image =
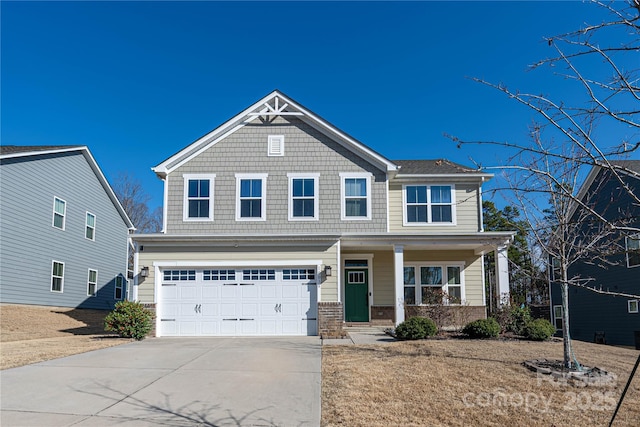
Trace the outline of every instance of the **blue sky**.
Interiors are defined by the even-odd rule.
[[[542,37],[578,29],[584,22],[600,22],[603,18],[601,9],[581,2],[87,2],[1,2],[1,136],[3,145],[88,145],[109,181],[125,170],[141,182],[152,197],[151,209],[162,204],[162,184],[149,169],[277,88],[328,121],[390,159],[445,158],[471,166],[470,157],[486,165],[499,164],[506,154],[494,148],[472,146],[460,149],[442,134],[447,133],[468,139],[525,142],[533,114],[496,91],[468,79],[473,76],[528,91],[553,94],[558,99],[572,99],[575,90],[567,82],[542,70],[527,72],[527,65],[553,54]]]

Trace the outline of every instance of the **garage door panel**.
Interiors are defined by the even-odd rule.
[[[200,298],[200,288],[194,285],[184,286],[186,285],[178,286],[179,292],[179,298],[182,300],[195,300]]]
[[[265,284],[260,286],[259,287],[259,295],[261,299],[273,299],[278,297],[278,290],[279,286],[273,285]]]
[[[240,320],[239,323],[241,329],[240,334],[243,335],[258,335],[258,322],[255,320]]]
[[[286,284],[282,289],[282,298],[285,299],[298,299],[300,298],[301,290],[302,286],[298,284]]]
[[[220,286],[210,285],[208,284],[203,287],[202,292],[202,299],[205,300],[212,299],[216,299],[216,300],[220,298]]]
[[[235,301],[238,297],[238,285],[227,284],[223,285],[222,284],[221,293],[221,299],[224,300],[233,300]]]
[[[237,317],[238,312],[237,309],[237,304],[234,302],[226,302],[224,303],[220,303],[219,308],[220,306],[220,315],[223,317]]]
[[[242,285],[241,283],[240,288],[241,298],[244,299],[257,298],[258,296],[258,287],[255,285]]]
[[[201,335],[207,336],[218,335],[220,334],[219,327],[219,321],[213,321],[203,320],[201,323]]]

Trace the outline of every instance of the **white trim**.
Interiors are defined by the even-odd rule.
[[[266,221],[267,199],[267,181],[268,173],[235,173],[236,183],[236,208],[235,217],[236,221]],[[261,217],[241,217],[241,197],[240,199],[241,183],[242,180],[257,180],[261,180]]]
[[[183,174],[183,221],[188,222],[210,222],[214,220],[214,191],[216,174]],[[189,217],[188,206],[189,198],[188,193],[189,180],[209,180],[209,195],[208,199],[209,203],[209,215],[206,217]],[[198,198],[198,200],[203,200],[206,198]]]
[[[341,276],[343,271],[340,260],[341,260],[341,242],[339,239],[336,243],[336,274],[335,272],[337,291],[337,298],[338,302],[342,304],[344,300],[342,296],[342,281]],[[344,306],[343,309],[344,312]]]
[[[63,199],[59,197],[55,196],[54,197],[52,212],[52,227],[57,229],[60,230],[65,231],[66,224],[66,220],[67,202]],[[64,205],[64,213],[62,214],[62,227],[56,227],[55,222],[56,214],[60,215],[56,211],[56,200],[60,200]]]
[[[339,172],[340,180],[340,190],[341,216],[341,220],[346,221],[371,220],[372,216],[371,208],[372,204],[371,184],[372,174],[368,172]],[[345,180],[348,179],[366,179],[366,216],[346,216],[346,197]]]
[[[386,232],[389,233],[390,231],[390,212],[389,191],[390,182],[388,174],[387,173],[386,180],[385,194],[386,200],[386,215],[385,213],[386,221]]]
[[[86,211],[85,220],[85,229],[84,231],[85,239],[92,241],[96,241],[97,216],[94,214],[88,211]],[[88,219],[89,215],[93,216],[94,222],[94,223],[93,227],[90,227],[88,223]],[[94,238],[88,238],[87,235],[87,228],[93,228],[93,232],[92,237]]]
[[[168,185],[169,177],[168,175],[162,178],[163,184],[163,211],[162,228],[161,233],[166,233],[168,220],[167,221],[168,203]]]
[[[445,226],[457,226],[456,194],[455,184],[444,184],[408,183],[402,185],[402,199],[403,221],[403,226],[411,227],[420,226],[438,227]],[[419,187],[426,187],[426,198],[427,222],[409,222],[408,217],[406,193],[406,186]],[[434,205],[431,199],[431,188],[434,187],[450,187],[451,195],[451,203],[439,203]],[[434,222],[432,218],[432,206],[448,206],[450,205],[451,207],[452,222]]]
[[[138,301],[139,280],[139,276],[138,272],[140,271],[139,258],[139,245],[137,244],[135,249],[133,261],[133,287],[132,291],[129,296],[131,301]]]
[[[639,306],[639,300],[635,299],[633,300],[628,300],[628,313],[635,314],[635,313],[639,313],[639,309],[638,304]],[[635,303],[635,310],[632,310],[631,306]]]
[[[629,262],[629,254],[628,241],[630,237],[632,240],[636,240],[640,242],[640,234],[636,234],[634,235],[625,237],[625,256],[626,260],[627,268],[631,268],[640,267],[640,263],[636,265],[630,265]]]
[[[460,303],[454,304],[448,304],[452,306],[466,305],[466,284],[465,275],[466,261],[439,261],[435,262],[419,261],[404,261],[402,276],[403,290],[403,300],[404,298],[404,267],[414,267],[414,272],[415,284],[411,286],[415,286],[415,306],[426,305],[422,303],[422,286],[428,287],[439,288],[448,293],[449,285],[447,267],[458,267],[460,270],[460,284],[454,284],[450,286],[460,286]],[[440,267],[442,270],[442,285],[427,285],[421,283],[421,273],[419,269],[423,267]]]
[[[394,296],[395,324],[396,326],[405,321],[404,283],[404,245],[393,245],[394,281],[393,285],[394,291]]]
[[[337,137],[336,141],[358,156],[378,164],[384,170],[391,172],[397,172],[398,166],[358,141],[350,137],[329,123],[312,113],[278,91],[275,90],[269,94],[185,148],[151,169],[161,177],[170,173],[239,129],[262,115],[300,115],[302,120],[314,128],[327,135]],[[281,111],[285,107],[268,110],[264,105],[275,99],[279,100],[290,107],[289,111]]]
[[[225,261],[157,261],[152,264],[156,269],[170,267],[189,267],[193,268],[208,267],[265,267],[308,266],[320,265],[324,262],[321,260],[258,260],[229,260]]]
[[[374,253],[363,253],[361,254],[349,253],[343,255],[341,259],[342,274],[349,269],[365,269],[365,267],[352,267],[348,268],[345,266],[346,260],[361,259],[367,259],[367,264],[366,271],[367,269],[368,287],[367,294],[368,306],[368,321],[371,322],[371,308],[373,304],[373,285],[374,281],[373,274],[373,263]],[[346,299],[344,295],[342,295],[343,299],[346,305]],[[344,315],[346,320],[346,310],[343,309]]]
[[[287,173],[288,181],[288,221],[319,221],[319,173]],[[313,198],[314,204],[314,217],[293,217],[293,179],[314,179],[314,194]]]
[[[268,135],[268,144],[267,157],[280,157],[284,156],[285,144],[285,135]]]
[[[121,301],[126,299],[126,295],[125,294],[127,287],[128,281],[125,276],[121,273],[117,274],[114,280],[114,299],[118,301]],[[116,294],[118,286],[117,285],[118,278],[122,278],[122,282],[121,297],[117,298]]]
[[[479,232],[484,232],[484,223],[483,202],[482,183],[484,182],[484,178],[483,177],[481,183],[478,184],[478,199],[479,221]]]
[[[552,312],[551,314],[553,318],[553,323],[557,330],[563,330],[562,325],[564,324],[563,320],[563,316],[559,317],[556,317],[556,308],[558,308],[561,310],[561,314],[564,315],[563,309],[562,305],[552,305]],[[557,324],[556,322],[557,318],[561,320],[560,324],[561,328],[557,328]]]
[[[93,297],[97,297],[98,289],[98,270],[90,268],[88,268],[87,285],[87,296]],[[90,281],[91,273],[93,270],[96,274],[95,283],[94,282],[95,288],[95,293],[90,295],[89,290],[89,286],[92,282]]]
[[[50,292],[61,293],[65,292],[64,291],[64,281],[65,267],[65,263],[60,261],[54,260],[52,260],[50,278]],[[55,263],[62,264],[63,272],[62,271],[62,276],[54,276],[56,277],[60,277],[61,279],[60,290],[55,290],[53,289],[54,269],[54,265]]]

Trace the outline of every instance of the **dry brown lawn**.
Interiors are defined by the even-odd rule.
[[[130,341],[105,332],[103,325],[104,318],[108,312],[101,310],[97,310],[19,305],[0,305],[0,369],[6,369],[122,344]]]
[[[576,355],[583,365],[600,367],[618,376],[611,386],[595,385],[583,387],[551,381],[549,377],[539,378],[521,364],[528,359],[562,359],[562,342],[544,342],[448,339],[363,346],[324,346],[323,351],[322,374],[322,426],[607,426],[638,355],[635,350],[574,341]],[[636,375],[613,426],[640,426],[640,370]]]

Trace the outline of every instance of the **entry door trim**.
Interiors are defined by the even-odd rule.
[[[367,264],[368,290],[369,321],[371,321],[371,308],[373,305],[373,284],[374,280],[373,273],[373,263],[374,253],[357,253],[359,254],[351,253],[341,255],[341,271],[342,279],[344,282],[341,291],[341,297],[344,305],[346,302],[346,297],[345,293],[346,283],[344,276],[347,269],[345,266],[345,261],[348,260],[362,259],[367,260]],[[343,321],[346,321],[346,311],[343,309]],[[365,267],[357,267],[357,269],[365,269]]]

